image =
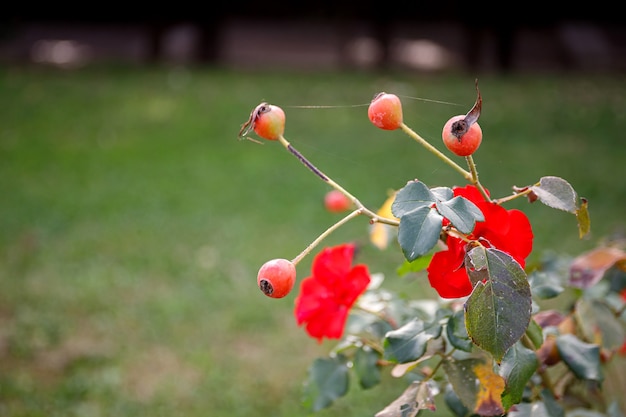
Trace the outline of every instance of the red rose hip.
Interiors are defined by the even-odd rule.
[[[374,125],[384,130],[394,130],[399,128],[403,121],[403,117],[401,101],[396,95],[383,92],[376,95],[371,102],[368,109],[368,118]]]
[[[257,283],[262,292],[269,297],[274,298],[282,298],[289,294],[294,285],[296,277],[296,269],[294,264],[287,259],[277,258],[269,261],[262,265],[258,272],[257,279]]]
[[[336,213],[343,212],[347,210],[351,207],[351,200],[338,190],[333,189],[327,192],[324,198],[324,205],[326,209],[330,212]]]
[[[450,118],[445,124],[442,131],[442,138],[445,145],[450,151],[459,156],[468,156],[473,154],[479,147],[482,141],[482,130],[477,122],[469,124],[466,119],[466,115],[458,115]]]
[[[256,134],[265,139],[270,140],[276,140],[284,133],[285,119],[285,114],[281,107],[267,104],[262,110],[265,111],[259,111],[259,114],[254,123],[254,130]]]
[[[239,137],[245,137],[251,129],[260,137],[269,140],[277,140],[284,134],[285,120],[285,114],[282,108],[263,102],[256,107],[251,113],[249,119],[243,124],[239,133]]]

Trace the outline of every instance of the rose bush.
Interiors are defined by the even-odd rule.
[[[405,124],[398,96],[381,92],[373,98],[368,114],[373,125],[384,131],[399,129],[464,178],[466,186],[431,187],[413,178],[389,196],[378,210],[371,210],[302,155],[284,138],[285,114],[278,106],[261,103],[254,109],[240,131],[241,138],[253,131],[266,140],[277,141],[323,182],[344,195],[354,209],[322,233],[290,262],[295,266],[319,246],[336,229],[360,215],[370,217],[369,241],[382,251],[390,248],[389,229],[406,261],[396,270],[400,275],[424,272],[439,298],[430,300],[412,299],[384,289],[385,274],[371,274],[366,264],[353,264],[358,248],[353,242],[320,249],[313,261],[311,273],[300,281],[294,309],[295,320],[314,340],[337,339],[337,344],[326,357],[315,359],[304,382],[304,405],[315,411],[331,406],[336,399],[347,394],[350,381],[355,379],[364,390],[381,383],[381,372],[387,368],[392,376],[406,379],[406,389],[376,413],[376,417],[413,417],[423,410],[435,410],[439,394],[453,416],[488,416],[570,415],[619,416],[622,397],[602,391],[605,374],[626,370],[621,357],[626,354],[626,253],[616,240],[573,258],[546,256],[538,263],[526,264],[533,247],[534,229],[522,210],[504,208],[507,202],[520,198],[573,214],[577,220],[581,239],[590,231],[588,204],[564,178],[543,175],[536,183],[523,187],[512,187],[512,194],[495,199],[480,180],[472,152],[463,156],[468,168],[463,168]],[[476,84],[477,102],[460,121],[460,125],[468,132],[479,118],[483,100]],[[543,307],[544,301],[566,296],[564,311]],[[258,286],[268,296],[267,284]],[[615,370],[607,365],[617,362]]]

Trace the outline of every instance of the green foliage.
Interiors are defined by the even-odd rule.
[[[444,393],[446,406],[457,415],[499,415],[510,411],[514,415],[523,414],[527,404],[535,404],[535,409],[545,409],[546,415],[564,415],[570,401],[590,404],[589,408],[599,415],[612,415],[610,410],[617,406],[619,398],[600,391],[613,355],[618,355],[626,339],[623,311],[626,302],[615,298],[626,286],[607,287],[607,280],[623,267],[618,263],[607,269],[602,281],[575,295],[574,309],[557,314],[554,310],[535,310],[533,320],[530,313],[531,291],[524,272],[508,255],[493,249],[474,248],[468,255],[468,263],[478,270],[487,269],[473,293],[463,304],[466,309],[453,312],[449,309],[450,303],[440,299],[433,314],[422,319],[408,317],[395,328],[382,335],[361,330],[358,334],[349,332],[344,336],[354,347],[366,341],[371,355],[370,367],[355,366],[356,376],[361,380],[380,380],[381,366],[374,366],[376,349],[382,353],[383,364],[392,365],[391,373],[408,381],[406,390],[380,411],[377,416],[396,417],[432,408],[438,393]],[[584,254],[579,257],[558,262],[548,257],[545,264],[536,268],[550,270],[557,262],[572,265],[588,255]],[[564,297],[572,278],[567,268],[559,277],[562,288],[556,297]],[[383,290],[380,286],[369,290],[363,299],[373,299],[373,294]],[[391,305],[398,295],[387,293],[384,299]],[[579,327],[572,329],[566,325],[571,318],[577,320]],[[362,353],[358,349],[354,355],[346,352],[346,361],[353,355],[355,362]],[[579,391],[580,383],[587,384],[589,391]],[[561,382],[558,386],[548,382],[558,377]],[[550,336],[554,336],[555,344],[550,346]],[[360,309],[367,310],[367,304],[360,304]],[[543,329],[535,320],[542,320]],[[372,372],[372,378],[367,378],[367,372]],[[483,281],[494,283],[484,286]],[[621,259],[626,260],[626,251]]]
[[[396,330],[389,331],[385,336],[384,341],[384,358],[390,361],[401,363],[411,362],[421,358],[426,351],[427,343],[432,339],[437,338],[441,335],[442,327],[437,323],[426,323],[418,319],[414,319]]]
[[[326,358],[317,358],[312,364],[310,368],[310,375],[305,390],[305,396],[303,403],[308,406],[314,411],[318,411],[329,406],[338,398],[344,395],[348,392],[348,388],[349,382],[347,360],[343,355],[335,355],[337,356]]]
[[[381,379],[381,371],[379,363],[380,354],[366,345],[357,350],[354,359],[354,368],[359,380],[360,386],[365,389],[373,387],[380,383]]]
[[[600,345],[593,343],[587,343],[581,340],[577,337],[571,334],[564,334],[557,337],[556,342],[560,355],[564,362],[577,378],[583,380],[587,380],[601,382],[603,378],[601,374],[600,365]]]
[[[466,327],[469,336],[476,345],[491,353],[498,364],[505,354],[525,333],[531,319],[531,297],[530,288],[524,271],[518,263],[509,255],[496,249],[490,248],[476,247],[466,254],[466,267],[470,280],[475,284],[474,289],[464,305]]]
[[[506,387],[502,395],[502,399],[503,407],[508,410],[514,405],[518,404],[523,401],[523,396],[530,378],[534,375],[538,368],[539,364],[535,351],[524,346],[518,342],[509,349],[504,356],[498,373],[506,380]]]
[[[482,213],[472,202],[460,196],[454,198],[452,189],[445,187],[438,187],[430,189],[420,181],[412,181],[398,191],[392,206],[392,212],[395,217],[400,218],[400,224],[398,230],[398,241],[407,260],[411,262],[425,255],[433,249],[439,239],[444,217],[448,220],[463,233],[471,233],[476,221],[484,220]]]
[[[452,346],[456,349],[467,352],[471,352],[474,345],[469,337],[467,329],[465,325],[465,312],[462,310],[457,310],[448,320],[446,326],[446,336]]]

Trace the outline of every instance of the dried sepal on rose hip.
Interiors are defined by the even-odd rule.
[[[457,115],[450,118],[444,125],[442,132],[442,139],[445,145],[450,151],[459,156],[470,156],[478,149],[482,141],[482,130],[477,121],[481,113],[482,99],[476,83],[477,95],[477,99],[472,109],[465,115]]]
[[[257,284],[262,292],[269,297],[274,298],[282,298],[289,294],[295,284],[296,276],[296,269],[294,264],[290,260],[279,258],[268,261],[262,265],[257,274]]]
[[[368,108],[368,118],[374,125],[384,130],[394,130],[399,128],[403,121],[402,105],[400,99],[394,94],[380,92],[373,98]]]
[[[263,102],[256,107],[251,113],[249,118],[242,126],[239,133],[239,137],[244,137],[252,130],[260,137],[269,140],[278,140],[279,137],[283,135],[285,124],[285,114],[282,108]]]

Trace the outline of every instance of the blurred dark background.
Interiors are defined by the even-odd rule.
[[[579,71],[620,72],[626,69],[626,26],[616,4],[606,1],[587,3],[582,8],[570,3],[557,4],[535,1],[528,1],[515,4],[478,4],[447,0],[403,3],[329,1],[276,3],[231,0],[214,4],[166,3],[151,5],[149,9],[125,3],[89,3],[89,7],[63,4],[11,4],[0,18],[0,63],[33,63],[74,68],[94,63],[113,62],[142,65],[155,63],[215,66],[250,69],[282,68],[312,70],[360,69],[373,70],[397,68],[433,72],[450,70],[468,72]]]

